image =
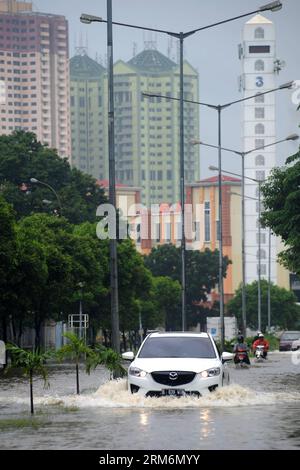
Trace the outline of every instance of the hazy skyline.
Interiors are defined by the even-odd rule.
[[[238,58],[238,45],[242,40],[242,29],[249,17],[195,34],[185,41],[185,58],[198,70],[200,79],[200,101],[216,104],[222,104],[242,97],[238,90],[238,77],[241,72],[241,63]],[[260,6],[269,2],[264,0],[195,0],[113,0],[113,20],[121,22],[174,31],[186,31],[255,10]],[[106,18],[106,0],[86,0],[82,2],[78,0],[34,0],[34,6],[36,11],[65,15],[69,22],[70,56],[75,54],[75,45],[88,44],[88,54],[93,58],[97,56],[104,61],[106,54],[106,24],[85,25],[80,23],[80,14],[85,12]],[[283,9],[275,13],[268,12],[264,15],[275,23],[277,46],[277,57],[287,63],[277,79],[277,85],[292,80],[300,80],[300,55],[298,49],[300,42],[300,35],[298,25],[300,14],[300,0],[283,0]],[[155,41],[157,50],[168,56],[170,41],[166,35],[160,34],[156,35],[121,27],[114,27],[114,62],[120,59],[126,61],[132,58],[134,49],[137,53],[143,51],[145,41]],[[300,113],[296,111],[296,106],[292,101],[292,91],[277,92],[277,138],[280,139],[299,130]],[[222,135],[223,145],[238,150],[242,149],[241,132],[241,108],[239,104],[223,112],[223,124]],[[201,108],[200,113],[200,133],[194,137],[209,143],[217,144],[217,117],[215,112]],[[201,178],[212,176],[208,169],[209,164],[217,164],[217,155],[215,150],[201,148]],[[277,147],[277,164],[283,164],[286,157],[298,149],[298,143],[284,143]],[[223,168],[240,172],[239,158],[229,154],[223,154]],[[172,57],[176,59],[176,40],[173,39]]]

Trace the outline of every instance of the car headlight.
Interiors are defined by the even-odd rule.
[[[136,367],[130,367],[128,372],[130,373],[128,374],[136,377],[142,377],[142,378],[146,376],[147,374],[147,372]]]
[[[212,377],[220,375],[220,368],[210,368],[212,369],[205,370],[200,373],[201,377],[204,378]]]

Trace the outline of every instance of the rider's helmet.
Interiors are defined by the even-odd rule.
[[[264,338],[264,334],[262,333],[260,333],[259,336],[260,339],[263,339]]]
[[[239,343],[243,343],[244,339],[245,338],[241,335],[239,335],[237,336],[237,340]]]

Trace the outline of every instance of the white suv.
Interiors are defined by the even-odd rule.
[[[128,388],[131,393],[136,393],[146,396],[173,396],[192,395],[201,396],[207,394],[224,385],[229,384],[229,372],[225,363],[233,358],[233,354],[227,352],[220,355],[214,341],[208,333],[164,332],[156,332],[148,335],[142,344],[135,358],[133,352],[127,352],[122,354],[123,359],[133,361],[128,370]]]

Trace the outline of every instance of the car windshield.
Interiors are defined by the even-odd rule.
[[[141,358],[215,358],[216,354],[210,339],[203,337],[199,338],[195,337],[156,337],[154,338],[149,338],[144,344],[138,357]]]
[[[294,332],[292,333],[286,333],[282,335],[281,340],[295,340],[300,339],[300,332]]]

